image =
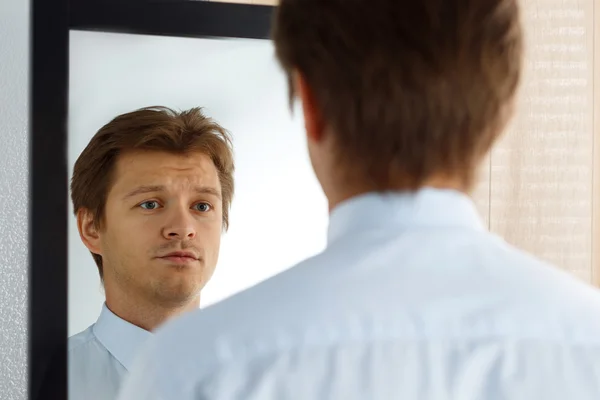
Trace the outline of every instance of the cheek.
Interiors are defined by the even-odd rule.
[[[106,250],[109,255],[114,255],[110,258],[117,258],[124,262],[128,260],[135,259],[136,257],[135,249],[139,249],[138,238],[137,236],[119,229],[113,229],[106,232],[103,242]]]
[[[148,244],[155,244],[163,238],[164,229],[169,226],[169,224],[164,217],[157,215],[151,215],[147,216],[141,216],[129,219],[126,229],[124,229],[123,234],[136,238],[139,244],[148,248]]]
[[[197,237],[200,244],[207,252],[214,253],[218,253],[220,246],[221,239],[222,233],[222,222],[214,220],[216,221],[207,222],[200,224],[198,228],[198,233]]]
[[[203,234],[207,239],[207,242],[214,243],[218,244],[220,242],[220,238],[222,233],[222,223],[219,221],[213,221],[210,223],[208,223],[201,227]]]
[[[221,232],[223,228],[223,218],[222,214],[220,210],[219,211],[213,213],[205,218],[199,220],[200,229],[208,233],[209,231],[211,235],[216,234],[213,232]]]
[[[156,228],[150,219],[143,220],[139,219],[132,219],[122,218],[120,221],[114,222],[109,227],[105,235],[105,241],[107,246],[122,259],[134,259],[139,257],[143,250],[148,248],[149,243],[153,243],[153,237],[155,236]]]

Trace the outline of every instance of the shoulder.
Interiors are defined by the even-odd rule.
[[[515,338],[532,334],[547,338],[553,329],[554,337],[566,342],[578,338],[589,344],[597,343],[600,333],[600,292],[564,271],[486,234],[446,252],[440,247],[443,257],[421,257],[417,266],[412,252],[422,254],[423,250],[407,248],[401,255],[390,242],[385,242],[389,248],[377,261],[363,250],[334,247],[215,305],[183,315],[160,328],[152,339],[151,358],[158,365],[182,367],[181,373],[168,375],[185,377],[193,369],[195,378],[212,377],[226,366],[254,363],[258,358],[307,346],[324,345],[358,326],[356,335],[375,336],[374,323],[381,327],[395,326],[394,332],[406,339],[406,333],[416,326],[457,326],[451,316],[464,315],[467,322],[475,313],[485,326],[493,327],[491,334],[505,334]],[[459,330],[465,334],[476,330],[466,322]],[[448,268],[447,259],[453,260],[452,268]]]
[[[95,336],[93,330],[94,325],[92,325],[83,331],[68,338],[68,350],[69,354],[78,352],[82,350],[89,342],[94,340]]]
[[[509,316],[521,316],[529,321],[522,320],[523,326],[532,325],[551,327],[563,332],[564,336],[584,338],[589,342],[598,344],[600,339],[600,290],[576,275],[577,270],[583,270],[585,266],[576,264],[557,266],[513,246],[498,238],[489,239],[488,254],[490,268],[485,268],[484,275],[490,281],[486,288],[504,298],[513,311]]]
[[[68,357],[70,369],[75,373],[92,368],[96,368],[98,364],[107,365],[118,364],[118,362],[106,347],[98,339],[94,333],[94,324],[85,330],[68,338]]]
[[[94,398],[99,399],[112,399],[116,398],[120,384],[126,372],[124,368],[113,356],[96,337],[92,326],[82,332],[68,338],[68,354],[69,398],[78,399]]]

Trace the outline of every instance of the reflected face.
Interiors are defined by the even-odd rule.
[[[115,167],[113,182],[107,197],[104,223],[98,235],[103,263],[105,285],[117,285],[121,291],[132,292],[164,305],[179,305],[193,300],[212,276],[218,259],[222,226],[222,212],[221,189],[217,171],[209,156],[196,152],[185,155],[178,155],[164,152],[144,151],[121,154]]]

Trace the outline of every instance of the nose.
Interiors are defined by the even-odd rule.
[[[183,210],[177,209],[172,212],[168,221],[163,230],[163,235],[166,239],[173,240],[189,240],[195,238],[197,232],[192,218],[188,210]]]

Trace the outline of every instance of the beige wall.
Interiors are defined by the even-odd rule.
[[[600,286],[600,63],[600,7],[600,0],[521,0],[527,44],[524,77],[520,93],[517,114],[503,137],[490,154],[481,173],[481,180],[474,193],[477,206],[490,229],[515,245],[563,268],[585,281]],[[261,4],[276,4],[277,0],[235,0],[230,2]]]
[[[594,34],[594,0],[523,0],[523,17],[526,28],[527,44],[524,77],[520,93],[517,114],[504,136],[492,151],[481,185],[475,197],[482,211],[488,206],[489,227],[508,241],[561,267],[587,282],[599,284],[600,264],[598,240],[600,233],[597,215],[600,199],[599,184],[593,186],[594,170],[599,171],[598,135],[594,120],[594,96],[598,97],[598,82],[594,82],[594,45]]]
[[[600,288],[600,3],[596,0],[594,7],[593,21],[594,37],[594,53],[593,57],[594,61],[593,69],[594,89],[594,125],[593,129],[594,141],[594,163],[593,167],[594,173],[592,178],[594,182],[594,208],[592,214],[592,283]]]
[[[596,0],[594,7],[593,21],[594,37],[594,63],[593,68],[594,86],[594,98],[593,102],[594,114],[593,130],[594,140],[594,161],[593,168],[594,194],[593,192],[594,204],[592,221],[593,229],[593,233],[592,237],[593,245],[592,264],[593,284],[600,287],[600,3]]]

